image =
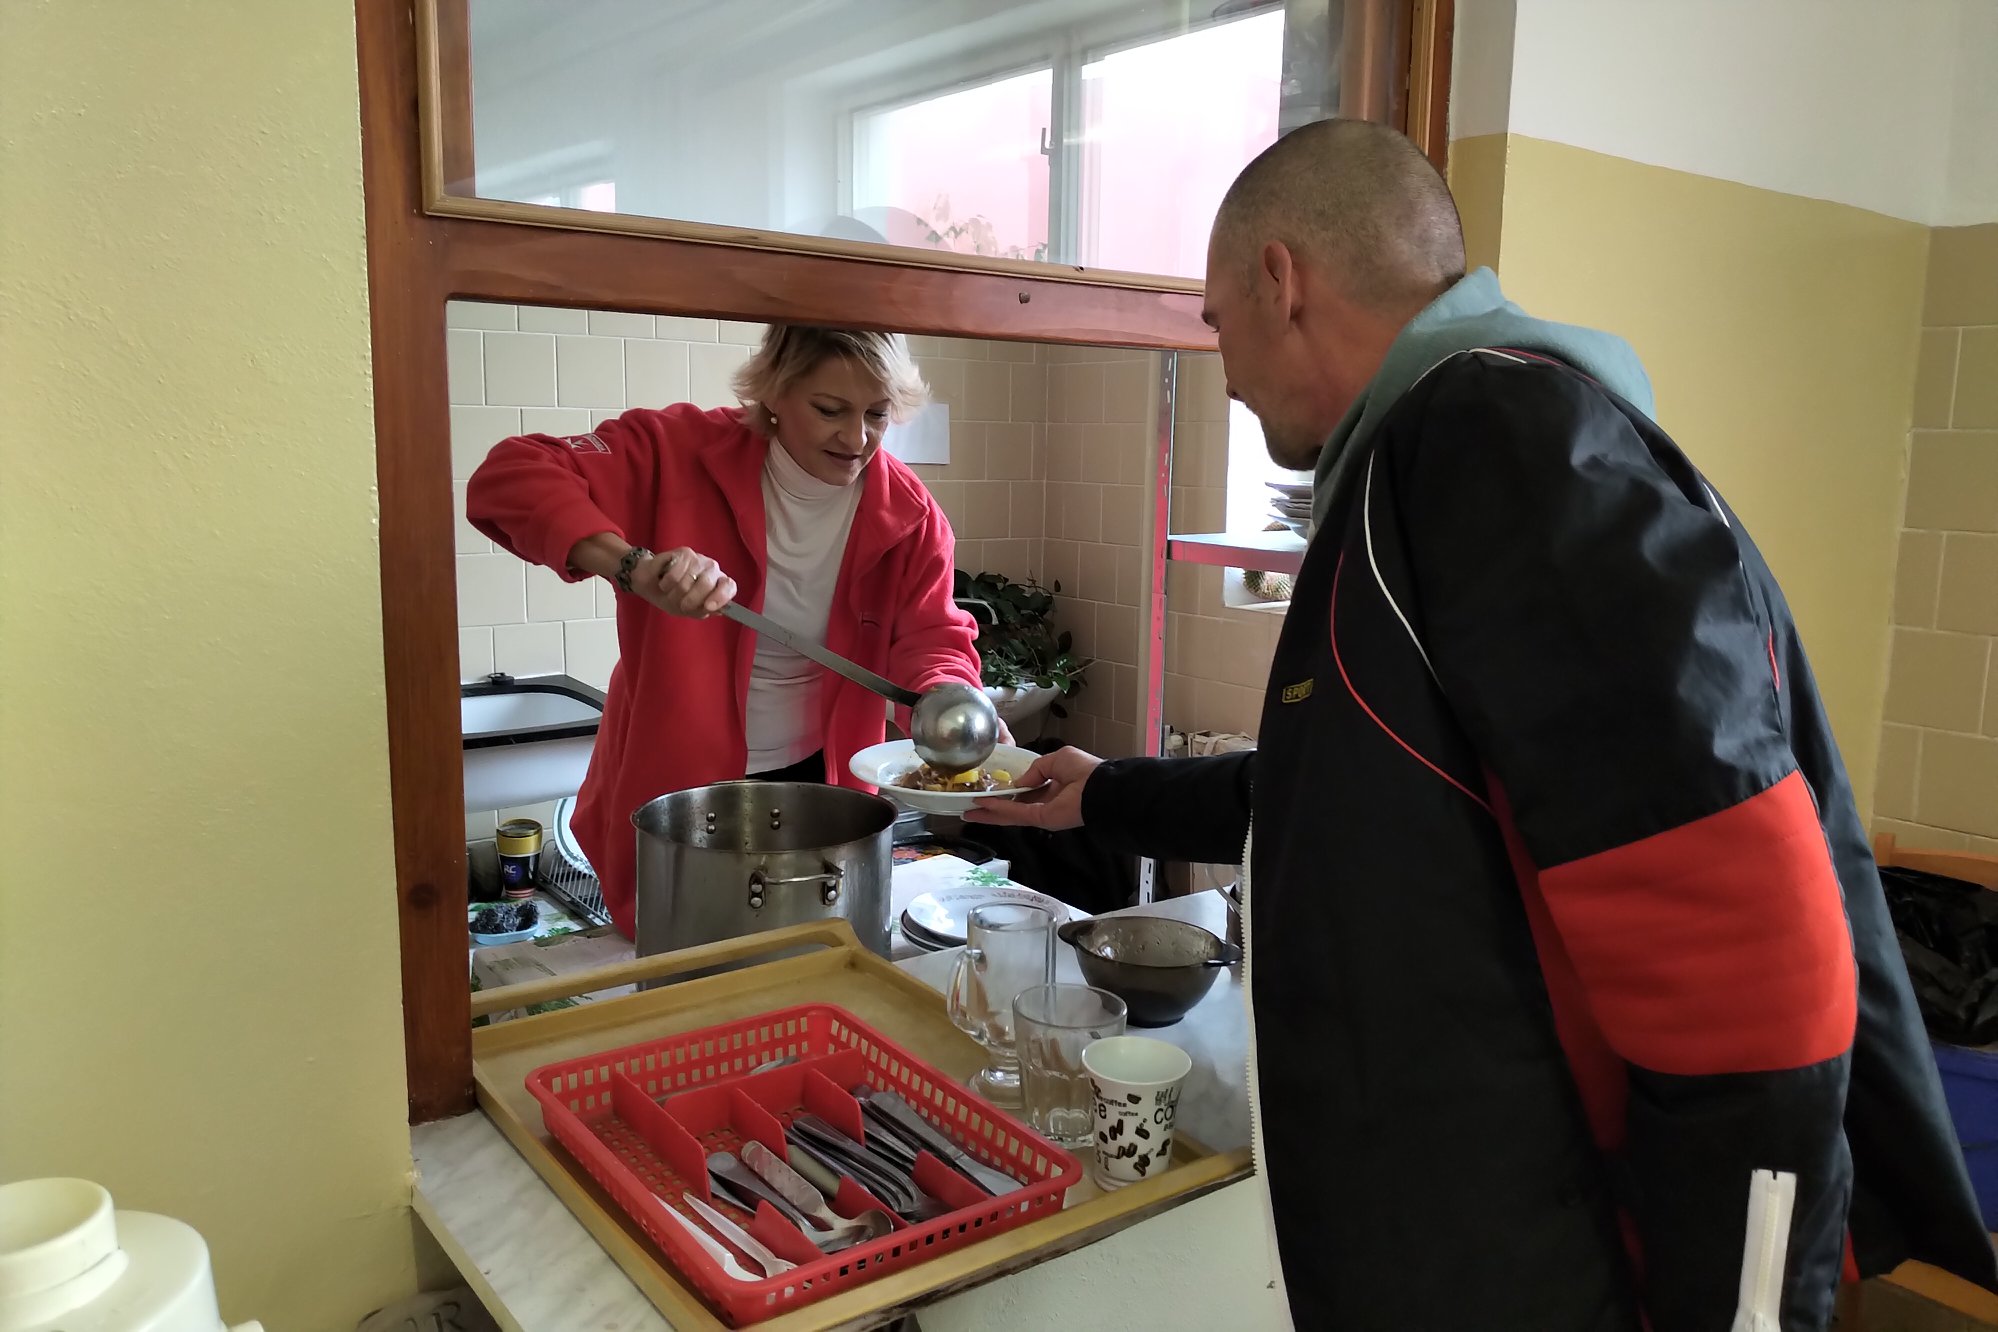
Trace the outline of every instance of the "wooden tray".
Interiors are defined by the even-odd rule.
[[[725,973],[474,1030],[474,1073],[481,1107],[677,1332],[727,1327],[543,1126],[540,1108],[524,1087],[528,1072],[544,1064],[812,1001],[839,1005],[946,1072],[966,1080],[984,1064],[984,1050],[950,1023],[941,994],[864,949],[843,921],[823,921],[472,995],[473,1016],[728,963],[781,956]],[[942,1297],[1070,1252],[1251,1173],[1248,1151],[1216,1153],[1178,1133],[1172,1170],[1108,1194],[1086,1182],[1071,1190],[1065,1208],[1042,1219],[755,1325],[776,1332],[875,1328]]]

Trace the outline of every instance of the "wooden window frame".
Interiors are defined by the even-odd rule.
[[[1212,352],[1213,337],[1200,320],[1200,284],[1153,276],[1089,272],[1017,261],[941,266],[872,250],[853,254],[740,231],[706,236],[672,224],[531,206],[432,197],[429,180],[472,178],[468,0],[355,0],[375,401],[385,676],[409,1112],[413,1124],[472,1109],[470,1005],[461,904],[466,879],[444,302],[463,299],[771,322],[826,323],[943,336]],[[1364,81],[1368,104],[1342,99],[1342,111],[1413,125],[1413,135],[1440,165],[1452,0],[1348,0],[1346,30],[1394,53],[1395,78]],[[424,116],[449,102],[454,114]]]

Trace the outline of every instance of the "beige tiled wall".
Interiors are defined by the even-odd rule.
[[[1137,726],[1141,711],[1144,622],[1147,474],[1155,448],[1159,358],[1153,353],[1113,349],[1060,347],[1045,349],[1049,361],[1046,550],[1046,583],[1059,585],[1057,624],[1072,633],[1078,650],[1094,660],[1086,687],[1071,704],[1061,733],[1072,743],[1110,757],[1140,752]]]
[[[1908,489],[1896,581],[1893,642],[1874,809],[1876,829],[1895,832],[1908,845],[1998,853],[1998,224],[1938,229],[1932,235],[1910,454]]]
[[[1217,567],[1173,564],[1168,567],[1166,719],[1176,730],[1257,733],[1263,693],[1282,616],[1268,611],[1234,609],[1223,604],[1223,571]],[[1183,355],[1176,403],[1172,531],[1213,532],[1224,530],[1228,460],[1228,400],[1218,355]]]
[[[968,572],[997,571],[1019,582],[1041,575],[1046,498],[1042,464],[1047,428],[1047,367],[1038,360],[1044,349],[1032,344],[915,337],[910,347],[937,401],[950,405],[950,464],[914,467],[948,516],[957,542],[957,567]]]

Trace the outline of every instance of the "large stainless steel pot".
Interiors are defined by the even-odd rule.
[[[717,784],[668,794],[645,804],[631,816],[637,835],[637,954],[646,956],[829,917],[846,918],[865,948],[887,955],[894,806],[878,796],[824,784],[743,782]]]

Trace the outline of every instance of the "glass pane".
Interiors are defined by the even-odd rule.
[[[1239,170],[1276,139],[1283,69],[1284,15],[1278,10],[1122,50],[1083,66],[1080,263],[1093,266],[1194,277],[1203,276],[1208,232],[1220,199]]]
[[[854,216],[893,243],[947,249],[962,253],[1029,259],[1046,259],[1049,231],[1049,160],[1045,150],[1052,112],[1052,69],[1046,68],[961,91],[931,97],[890,110],[862,112],[855,117]]]
[[[794,235],[1198,277],[1212,208],[1231,176],[1284,125],[1324,113],[1339,0],[635,0],[468,0],[471,125],[447,119],[465,98],[444,97],[446,161],[472,163],[470,178],[443,182],[447,193],[705,223]],[[445,88],[464,86],[463,68],[439,70]]]

